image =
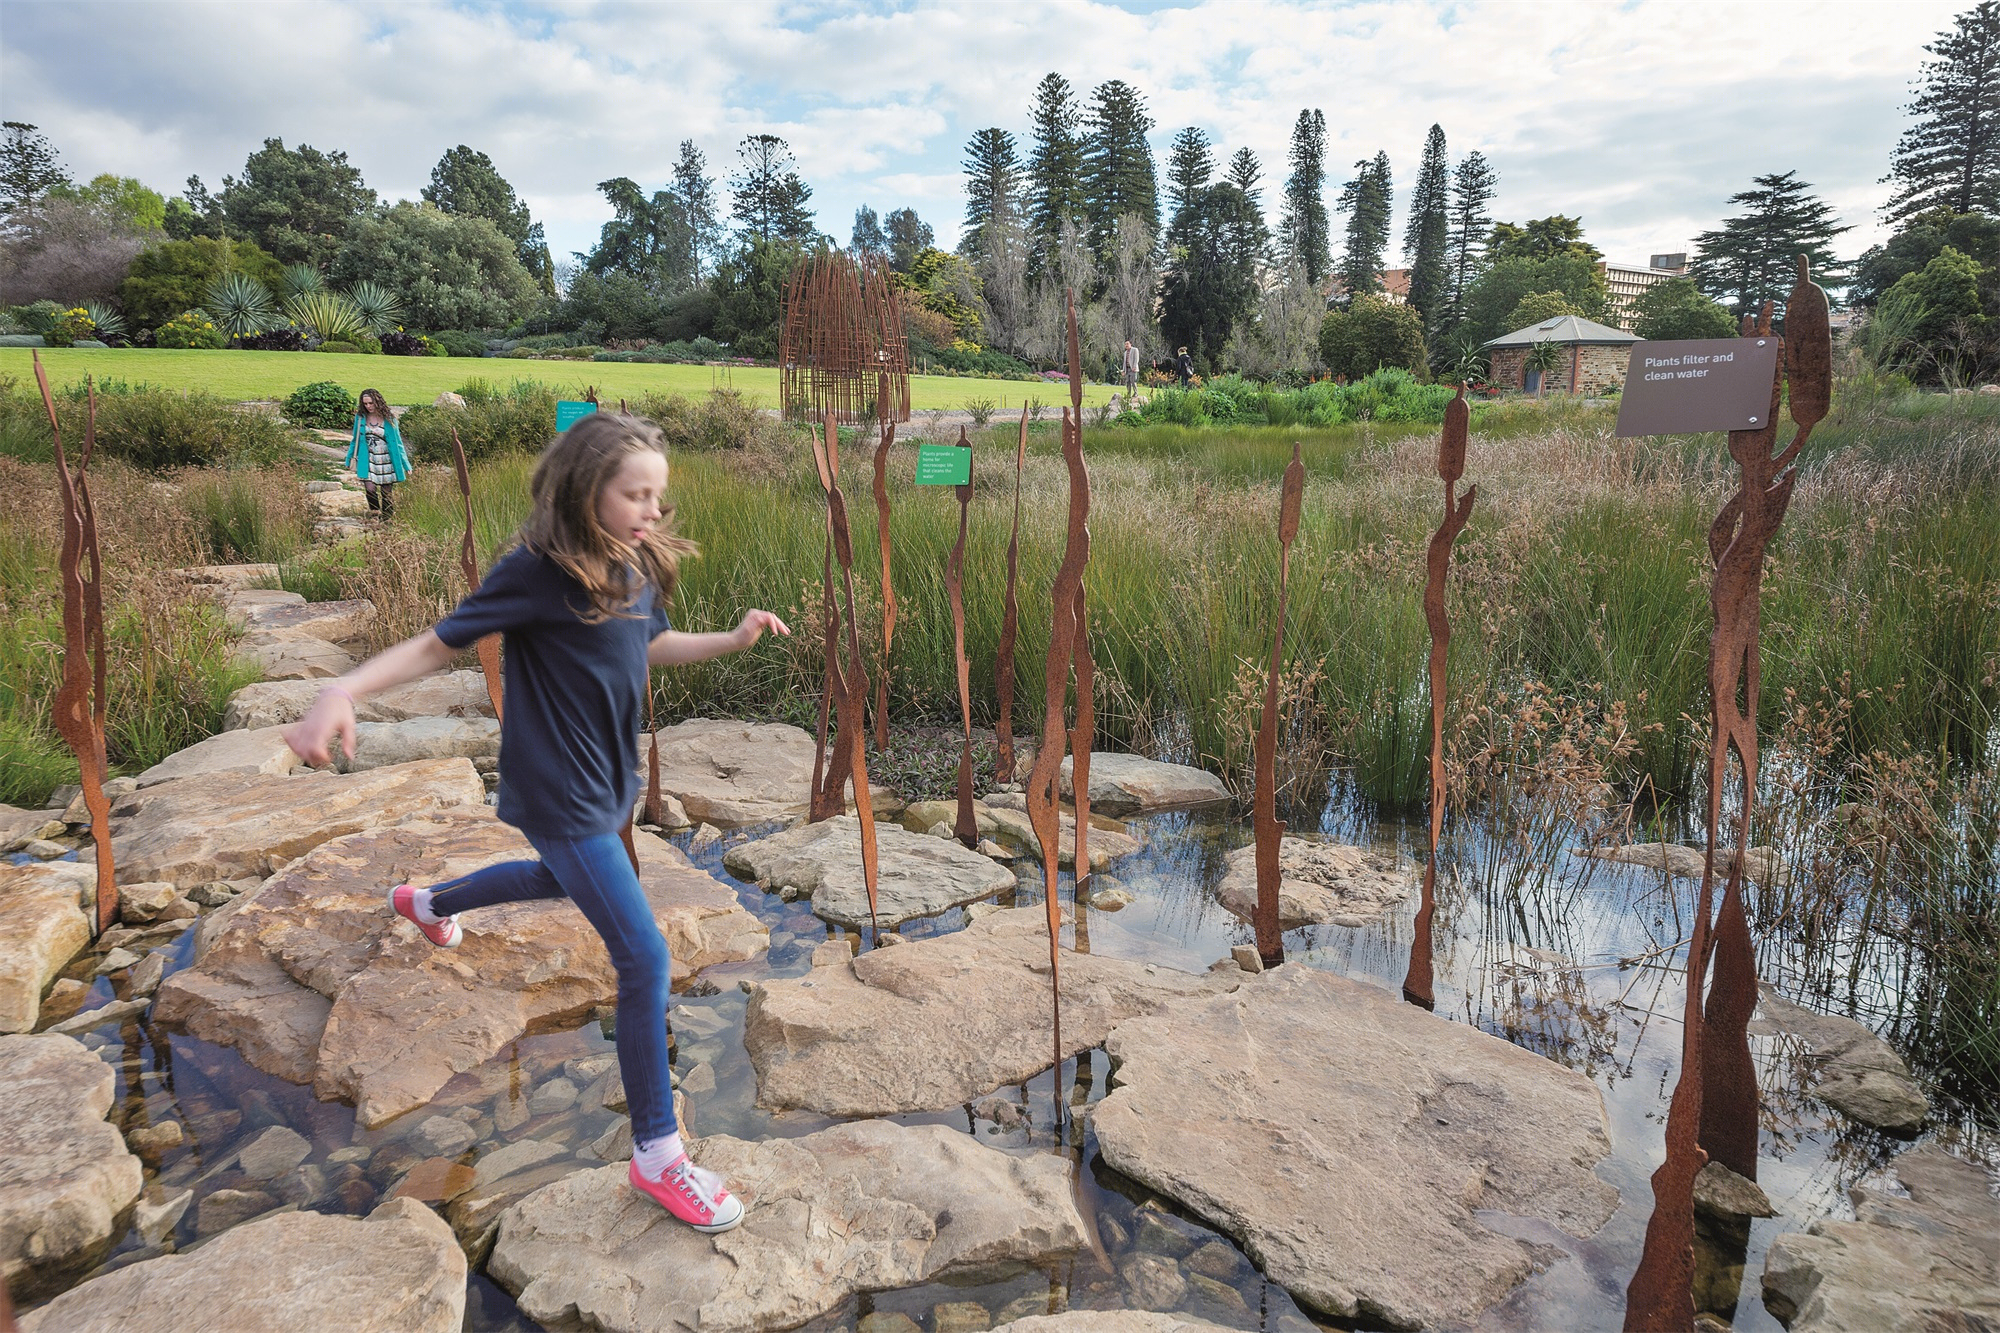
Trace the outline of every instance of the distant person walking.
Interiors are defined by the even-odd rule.
[[[1182,346],[1178,349],[1175,363],[1180,385],[1184,388],[1188,386],[1194,374],[1194,367],[1186,346]]]
[[[1122,357],[1122,375],[1128,402],[1136,395],[1139,361],[1139,352],[1129,339],[1125,342]]]
[[[362,390],[346,463],[361,480],[369,508],[387,522],[393,515],[393,486],[408,477],[410,469],[405,449],[393,416],[379,392],[373,388]]]

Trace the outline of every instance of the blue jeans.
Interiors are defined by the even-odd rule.
[[[438,915],[453,915],[500,903],[569,897],[602,937],[618,976],[616,1046],[636,1144],[646,1143],[676,1132],[669,1073],[666,1013],[670,998],[670,955],[621,839],[613,833],[574,838],[525,833],[542,859],[496,864],[436,887],[431,909]]]

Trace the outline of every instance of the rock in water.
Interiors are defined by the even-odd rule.
[[[870,923],[857,817],[843,815],[733,847],[724,856],[724,866],[741,878],[753,880],[766,889],[788,890],[787,897],[811,895],[814,914],[831,923],[857,929]],[[878,821],[878,921],[886,929],[1014,888],[1016,880],[1012,871],[953,841],[912,833],[898,825]]]
[[[1855,1221],[1816,1219],[1804,1233],[1781,1234],[1770,1244],[1762,1285],[1765,1304],[1796,1333],[1931,1333],[1935,1330],[1981,1330],[2000,1327],[2000,1213],[1986,1171],[1929,1143],[1895,1159],[1892,1165],[1909,1197],[1863,1188],[1854,1189]]]
[[[1601,1097],[1587,1078],[1504,1041],[1405,1004],[1383,989],[1292,963],[1243,984],[1232,993],[1182,1001],[1118,1025],[1106,1043],[1117,1085],[1091,1116],[1105,1160],[1240,1240],[1270,1278],[1324,1313],[1410,1329],[1465,1322],[1506,1295],[1534,1270],[1537,1247],[1483,1226],[1475,1213],[1489,1209],[1541,1219],[1579,1237],[1593,1234],[1612,1214],[1619,1195],[1590,1169],[1610,1151]]]
[[[1409,897],[1421,880],[1417,867],[1400,857],[1348,844],[1319,842],[1287,836],[1280,840],[1279,915],[1283,930],[1316,923],[1355,927]],[[1245,922],[1253,919],[1257,894],[1254,846],[1247,846],[1227,854],[1227,870],[1217,892],[1221,905]]]
[[[955,1107],[1049,1069],[1052,1059],[1046,920],[1041,906],[992,912],[953,933],[814,967],[805,977],[766,981],[751,992],[743,1036],[758,1076],[760,1104],[775,1109],[803,1107],[831,1115],[881,1115]],[[1207,995],[1242,984],[1242,974],[1194,976],[1161,966],[1066,951],[1061,968],[1065,1057],[1098,1045],[1118,1022],[1156,1010],[1171,999]]]
[[[254,1066],[296,1083],[311,1083],[320,1097],[353,1099],[362,1125],[371,1128],[429,1101],[451,1076],[483,1062],[539,1020],[613,1002],[616,977],[601,942],[584,917],[563,899],[507,904],[466,917],[462,946],[438,951],[385,907],[382,888],[413,876],[444,880],[499,861],[534,856],[525,840],[481,804],[327,841],[215,917],[221,929],[203,940],[198,960],[163,982],[155,1016],[207,1040],[236,1047]],[[741,961],[764,952],[768,930],[724,886],[659,839],[638,838],[642,881],[672,953],[677,978],[721,961]],[[472,771],[466,760],[435,761]]]
[[[1577,854],[1660,870],[1672,877],[1698,879],[1703,876],[1706,854],[1704,848],[1668,843],[1639,843],[1580,850]],[[1763,884],[1775,884],[1783,875],[1782,861],[1771,848],[1751,847],[1744,852],[1745,872],[1750,880]],[[1717,880],[1726,877],[1728,849],[1718,849]]]
[[[0,1033],[27,1032],[37,1024],[43,990],[90,941],[91,924],[82,907],[74,866],[64,869],[59,864],[0,868]]]
[[[1061,1314],[1032,1316],[996,1326],[992,1333],[1212,1333],[1226,1327],[1186,1316],[1138,1311],[1075,1310]]]
[[[312,1330],[316,1333],[458,1333],[464,1318],[466,1262],[445,1222],[415,1200],[397,1199],[381,1205],[365,1219],[304,1212],[285,1213],[233,1229],[188,1254],[164,1256],[128,1266],[89,1281],[20,1319],[22,1333],[123,1333],[127,1330]]]
[[[97,1261],[115,1237],[114,1222],[139,1195],[142,1184],[142,1162],[128,1151],[119,1131],[105,1120],[115,1094],[116,1072],[103,1060],[69,1036],[0,1036],[0,1278],[21,1298],[30,1298],[37,1288]],[[48,1328],[78,1327],[56,1323]]]
[[[1151,760],[1132,754],[1093,751],[1090,757],[1089,792],[1091,810],[1115,816],[1230,801],[1230,792],[1218,777],[1202,769]],[[1061,793],[1067,799],[1073,799],[1073,758],[1064,758],[1060,775]]]
[[[662,789],[680,800],[690,821],[728,827],[793,816],[806,810],[810,795],[814,740],[809,733],[787,724],[756,724],[729,720],[695,719],[658,731]]]
[[[242,773],[185,779],[133,792],[114,803],[111,822],[115,863],[121,879],[168,882],[184,888],[245,875],[263,875],[333,838],[454,808],[484,806],[484,787],[469,760],[445,758],[353,775],[318,773],[289,777]]]
[[[1917,1133],[1929,1114],[1929,1102],[1904,1061],[1889,1044],[1855,1020],[1817,1013],[1784,999],[1769,984],[1761,984],[1756,1022],[1791,1034],[1808,1045],[1818,1066],[1810,1091],[1845,1116],[1873,1127],[1905,1135]]]
[[[752,1333],[801,1325],[860,1292],[898,1288],[1010,1262],[1031,1264],[1082,1247],[1085,1235],[1062,1161],[1048,1156],[1012,1157],[946,1127],[866,1122],[841,1125],[799,1138],[750,1143],[723,1137],[701,1140],[693,1154],[702,1166],[723,1173],[749,1209],[743,1226],[717,1237],[705,1237],[675,1223],[661,1208],[629,1188],[625,1163],[575,1173],[530,1195],[504,1215],[489,1266],[490,1275],[518,1296],[523,1313],[551,1328],[589,1327],[617,1333]]]

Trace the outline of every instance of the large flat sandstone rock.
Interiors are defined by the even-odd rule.
[[[69,1036],[0,1036],[0,1278],[24,1299],[48,1281],[94,1263],[115,1238],[114,1222],[138,1195],[142,1185],[142,1163],[128,1151],[122,1136],[105,1118],[115,1094],[115,1070]]]
[[[734,874],[792,898],[810,896],[815,914],[824,920],[855,929],[870,924],[858,817],[842,815],[729,848],[723,863]],[[877,921],[890,929],[911,919],[926,917],[1012,889],[1017,881],[1010,870],[952,840],[913,833],[894,823],[876,822],[878,862]]]
[[[1781,1234],[1771,1242],[1762,1281],[1764,1303],[1796,1333],[1938,1333],[1942,1330],[1982,1330],[2000,1327],[2000,1203],[1995,1200],[1987,1172],[1931,1143],[1894,1159],[1892,1166],[1908,1197],[1882,1189],[1853,1189],[1855,1220],[1817,1219],[1802,1233]]]
[[[752,991],[746,1014],[745,1042],[758,1075],[760,1104],[776,1109],[803,1107],[831,1115],[880,1115],[951,1108],[1049,1069],[1053,1060],[1047,931],[1040,906],[992,912],[957,932],[817,966],[805,977],[767,981]],[[1101,1044],[1115,1025],[1174,1000],[1209,995],[1239,984],[1240,974],[1194,976],[1161,966],[1064,951],[1060,971],[1065,1058]]]
[[[356,660],[343,649],[324,639],[301,631],[261,629],[246,634],[232,645],[232,656],[253,665],[264,680],[317,680],[340,676],[353,668]]]
[[[695,719],[657,731],[663,790],[679,799],[691,820],[726,827],[786,818],[806,812],[810,796],[814,737],[799,728],[784,724],[760,724],[727,720]],[[647,752],[642,743],[642,763]]]
[[[1092,810],[1116,816],[1226,802],[1232,797],[1218,776],[1199,768],[1156,761],[1130,754],[1092,751],[1089,769],[1089,797]],[[1074,799],[1073,757],[1066,757],[1061,765],[1060,784],[1063,797]]]
[[[306,635],[330,642],[345,642],[358,639],[367,633],[376,613],[375,604],[363,598],[322,602],[297,602],[244,607],[238,611],[250,632],[270,632]],[[235,594],[231,600],[233,611],[246,594]]]
[[[91,940],[91,924],[82,907],[74,870],[54,870],[44,863],[26,866],[0,868],[0,1033],[28,1032],[36,1025],[43,993],[59,973]]]
[[[571,902],[554,900],[499,905],[463,916],[464,940],[456,950],[438,950],[384,905],[386,887],[407,880],[434,883],[504,860],[533,858],[526,840],[479,804],[327,841],[230,906],[219,929],[202,937],[197,961],[161,984],[154,1016],[212,1042],[234,1046],[256,1067],[296,1083],[310,1083],[321,1098],[353,1100],[361,1124],[371,1128],[428,1102],[452,1076],[480,1064],[537,1023],[615,1001],[615,972],[598,936]],[[740,907],[731,891],[658,838],[640,837],[641,879],[672,953],[677,977],[716,963],[752,958],[768,947],[768,928]]]
[[[1279,911],[1281,927],[1286,930],[1315,923],[1357,927],[1406,899],[1421,881],[1416,866],[1399,857],[1349,844],[1320,842],[1287,836],[1279,841]],[[1253,921],[1257,894],[1254,844],[1231,852],[1226,858],[1226,872],[1217,890],[1221,906],[1244,921]]]
[[[1538,1219],[1579,1237],[1592,1235],[1614,1212],[1618,1193],[1591,1170],[1610,1151],[1601,1097],[1586,1077],[1471,1027],[1437,1017],[1377,988],[1293,963],[1248,981],[1231,994],[1189,1000],[1117,1026],[1105,1046],[1115,1065],[1115,1088],[1091,1113],[1105,1160],[1238,1239],[1269,1276],[1304,1304],[1338,1317],[1409,1329],[1467,1322],[1530,1276],[1537,1249],[1480,1221],[1486,1209]]]
[[[284,726],[222,731],[172,755],[136,776],[140,789],[183,778],[228,775],[255,775],[286,776],[305,766],[283,739]]]
[[[355,753],[352,760],[336,755],[335,766],[342,771],[356,772],[430,759],[460,757],[469,759],[498,757],[500,745],[500,723],[494,718],[479,716],[415,717],[397,722],[358,722],[356,729]]]
[[[1073,1310],[1062,1314],[1032,1316],[995,1326],[993,1333],[1209,1333],[1226,1327],[1187,1316],[1140,1311]]]
[[[183,887],[249,876],[262,876],[332,838],[457,807],[484,807],[485,789],[471,762],[461,758],[432,760],[354,774],[314,773],[290,777],[265,774],[220,774],[159,784],[121,797],[112,808],[113,857],[121,882],[164,881]]]
[[[985,824],[989,819],[995,836],[1039,860],[1042,849],[1026,811],[994,802],[981,804],[982,833],[986,832]],[[1090,868],[1094,872],[1107,868],[1113,861],[1137,852],[1143,845],[1128,833],[1097,827],[1095,815],[1086,841]],[[1075,866],[1075,818],[1073,812],[1063,810],[1059,815],[1058,862],[1060,866]]]
[[[1861,1023],[1842,1016],[1822,1014],[1786,1000],[1767,984],[1762,984],[1753,1030],[1785,1032],[1809,1047],[1813,1069],[1811,1092],[1841,1113],[1871,1127],[1906,1135],[1917,1133],[1931,1110],[1927,1097],[1896,1050]]]
[[[1704,848],[1670,843],[1638,843],[1579,850],[1579,854],[1662,871],[1671,877],[1699,880],[1703,876],[1706,854]],[[1757,883],[1774,884],[1783,876],[1782,859],[1769,847],[1750,847],[1743,852],[1747,878]],[[1717,879],[1726,878],[1728,849],[1718,849]]]
[[[749,1208],[742,1227],[711,1239],[684,1228],[629,1187],[624,1163],[576,1173],[531,1195],[504,1215],[489,1267],[490,1275],[518,1296],[523,1312],[550,1330],[604,1330],[611,1333],[749,1333],[797,1327],[860,1292],[898,1288],[1009,1262],[1034,1263],[1081,1248],[1085,1239],[1063,1161],[1050,1156],[1012,1157],[946,1127],[867,1122],[833,1127],[799,1138],[750,1143],[724,1137],[701,1139],[693,1154],[703,1166],[723,1173]]]
[[[482,674],[476,670],[457,670],[426,677],[384,691],[361,702],[356,709],[357,720],[364,722],[392,722],[427,716],[494,716]],[[263,681],[243,687],[230,697],[224,713],[223,729],[230,730],[289,725],[305,715],[324,686],[313,680]]]
[[[466,1263],[447,1224],[413,1199],[397,1199],[378,1207],[364,1219],[307,1212],[283,1213],[231,1229],[189,1253],[149,1259],[95,1278],[21,1318],[22,1333],[246,1333],[311,1330],[315,1333],[458,1333],[464,1319]]]

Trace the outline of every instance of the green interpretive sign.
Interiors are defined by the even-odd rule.
[[[586,401],[559,401],[557,405],[556,420],[556,430],[560,434],[583,417],[596,411],[599,405]]]
[[[920,485],[965,485],[970,483],[972,450],[951,445],[920,444],[918,452],[915,482]]]

